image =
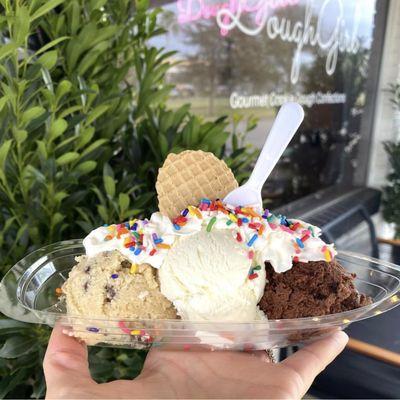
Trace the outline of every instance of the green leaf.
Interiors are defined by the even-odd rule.
[[[126,210],[123,215],[123,218],[126,218],[138,216],[139,214],[143,212],[143,209],[128,209],[130,210]]]
[[[60,118],[56,120],[51,124],[49,135],[49,140],[52,141],[64,133],[68,126],[67,120]]]
[[[9,97],[7,96],[2,96],[4,97],[0,98],[0,113],[8,101],[9,99]]]
[[[56,64],[57,63],[58,55],[57,50],[54,50],[47,52],[41,56],[38,60],[38,61],[41,65],[49,70],[53,68]]]
[[[53,9],[64,2],[66,0],[49,0],[45,1],[45,2],[43,6],[42,6],[33,13],[30,18],[32,22],[33,21],[52,10]]]
[[[27,230],[28,226],[27,222],[26,224],[25,222],[18,230],[16,235],[15,240],[16,243],[20,241],[20,240]]]
[[[92,160],[88,160],[90,161],[86,161],[78,165],[76,168],[77,171],[82,174],[86,174],[92,171],[96,168],[97,164],[97,162]]]
[[[128,208],[130,203],[130,196],[124,193],[120,193],[118,197],[118,203],[120,210],[121,214],[125,212]]]
[[[5,162],[10,149],[11,145],[13,141],[12,139],[8,139],[10,140],[6,140],[0,147],[0,170],[2,170],[3,171],[5,167]]]
[[[115,180],[110,176],[104,176],[104,186],[107,194],[112,198],[115,196]]]
[[[99,139],[97,140],[91,144],[83,151],[82,156],[83,157],[89,154],[95,150],[99,147],[108,142],[108,140],[106,139]]]
[[[102,205],[98,205],[97,208],[97,210],[103,221],[103,222],[107,222],[108,220],[108,213],[106,207]]]
[[[107,0],[90,0],[90,9],[92,10],[99,9],[104,6],[107,2]]]
[[[155,194],[154,192],[147,192],[149,193],[144,193],[140,195],[136,200],[135,198],[134,206],[138,208],[145,206],[149,201],[154,199],[156,195]]]
[[[83,109],[83,106],[81,105],[77,105],[69,107],[60,113],[59,117],[63,118],[71,114],[81,110]]]
[[[14,388],[21,384],[25,381],[28,374],[29,374],[29,370],[25,369],[21,369],[16,373],[14,374],[9,376],[3,377],[2,378],[0,382],[0,399],[2,399],[6,398],[6,395],[11,392]]]
[[[163,158],[165,158],[167,156],[168,150],[168,142],[165,136],[161,133],[160,132],[158,140],[159,139],[160,150],[162,157]]]
[[[43,0],[31,0],[29,3],[29,9],[31,15],[35,10],[39,8],[43,2]]]
[[[113,180],[115,175],[113,169],[111,167],[108,163],[105,163],[103,169],[103,175],[105,176],[109,176],[113,178]]]
[[[32,175],[37,182],[44,183],[46,182],[46,177],[36,168],[32,165],[29,165],[26,167],[28,172]]]
[[[39,106],[35,106],[25,111],[22,115],[22,122],[26,124],[26,123],[39,117],[45,112],[45,109],[44,108]]]
[[[50,114],[49,112],[45,112],[42,114],[37,118],[35,118],[28,123],[26,127],[26,128],[28,131],[29,132],[33,131],[40,127],[45,123],[48,118]]]
[[[47,51],[51,48],[55,46],[61,42],[71,38],[68,36],[62,36],[48,43],[44,46],[39,49],[34,55],[36,57],[43,53]]]
[[[90,142],[93,137],[95,132],[95,128],[92,126],[82,130],[79,135],[78,146],[78,148],[82,148],[83,147],[88,143]]]
[[[37,140],[36,143],[37,143],[37,147],[40,157],[44,160],[46,160],[48,156],[47,154],[47,150],[45,142],[40,140]]]
[[[101,54],[108,48],[109,44],[106,40],[96,45],[94,49],[87,53],[79,64],[77,71],[79,75],[84,75],[88,69],[92,67],[98,60]]]
[[[61,203],[64,198],[68,197],[68,194],[66,192],[62,191],[61,192],[57,192],[55,196],[54,197],[55,202],[60,203]]]
[[[63,96],[70,92],[72,87],[72,83],[71,82],[67,80],[64,80],[60,82],[56,90],[56,98],[57,104]]]
[[[31,64],[29,65],[26,72],[26,75],[25,75],[27,79],[32,81],[37,79],[42,72],[42,66],[40,63],[36,62],[37,63]]]
[[[14,129],[13,132],[13,134],[15,138],[18,143],[21,143],[25,141],[28,135],[28,132],[25,130],[18,129]]]
[[[16,219],[15,217],[11,217],[7,219],[5,223],[3,228],[2,229],[2,233],[8,232],[7,231],[12,225]],[[1,328],[1,322],[0,324],[0,330]],[[2,320],[0,319],[0,321],[4,321]]]
[[[100,105],[93,109],[89,114],[86,120],[86,124],[89,125],[93,122],[103,114],[110,108],[110,105]]]
[[[36,350],[37,341],[34,338],[22,336],[13,336],[5,341],[3,346],[0,350],[0,357],[7,358],[16,358],[34,351]]]
[[[14,43],[12,42],[1,46],[0,49],[0,60],[6,57],[12,53],[12,52],[16,51],[18,46]]]
[[[60,223],[64,220],[64,215],[58,212],[55,212],[51,217],[51,226],[53,226],[53,227]]]
[[[77,0],[73,1],[71,1],[70,10],[70,25],[72,34],[75,35],[77,32],[79,28],[80,24],[80,15],[81,11],[79,3]]]
[[[79,158],[79,153],[75,152],[69,152],[57,158],[56,161],[57,165],[62,166],[71,163],[75,161]]]
[[[14,24],[12,24],[13,29],[12,30],[12,38],[13,42],[19,46],[24,46],[28,36],[30,27],[29,12],[28,8],[20,5],[19,7],[16,7],[16,11],[15,15]]]

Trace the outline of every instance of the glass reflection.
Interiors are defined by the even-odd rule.
[[[218,1],[208,0],[179,0],[165,3],[161,17],[167,33],[157,38],[155,44],[178,52],[172,57],[177,63],[168,74],[168,81],[176,85],[169,106],[178,107],[185,103],[191,103],[194,111],[209,120],[227,114],[234,122],[239,114],[245,117],[239,124],[246,124],[246,118],[258,117],[258,124],[247,138],[254,145],[261,148],[278,107],[285,101],[298,101],[304,106],[306,113],[305,121],[264,188],[264,196],[274,207],[333,184],[351,185],[357,164],[357,148],[361,135],[360,126],[366,100],[366,82],[368,78],[369,60],[374,31],[375,0],[271,0],[267,1],[245,0]]]

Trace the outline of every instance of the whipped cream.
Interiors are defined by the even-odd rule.
[[[249,256],[259,258],[261,262],[269,262],[277,273],[291,269],[294,260],[303,262],[324,260],[330,261],[336,254],[333,244],[326,244],[320,237],[321,232],[319,228],[297,219],[290,219],[272,214],[267,210],[262,213],[253,208],[247,207],[234,207],[218,201],[214,202],[204,199],[198,207],[191,206],[182,211],[181,215],[172,220],[158,212],[152,214],[150,220],[142,220],[136,219],[123,223],[100,227],[91,232],[83,241],[87,255],[91,256],[106,251],[118,250],[134,264],[148,263],[155,268],[161,267],[171,247],[183,236],[196,234],[203,230],[209,232],[216,230],[228,230],[231,234]]]

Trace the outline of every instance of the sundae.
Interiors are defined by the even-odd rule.
[[[180,319],[194,321],[216,321],[249,322],[260,320],[316,316],[354,309],[369,303],[370,299],[358,293],[353,283],[355,277],[344,270],[335,259],[336,252],[333,244],[327,244],[320,237],[320,229],[303,221],[275,215],[266,209],[262,211],[255,207],[236,207],[221,201],[238,184],[226,164],[210,153],[199,151],[185,151],[177,155],[171,153],[160,170],[156,186],[160,211],[153,213],[149,219],[136,219],[95,229],[83,241],[86,254],[78,259],[62,289],[69,315],[85,317],[144,319]]]

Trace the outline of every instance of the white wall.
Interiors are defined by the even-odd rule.
[[[386,140],[391,140],[395,138],[393,105],[389,101],[391,94],[385,91],[390,83],[395,83],[397,79],[400,79],[400,0],[391,0],[389,6],[389,11],[386,31],[385,40],[379,85],[373,134],[371,148],[371,157],[369,166],[368,183],[370,186],[380,188],[385,184],[388,171],[388,159],[381,143]]]

